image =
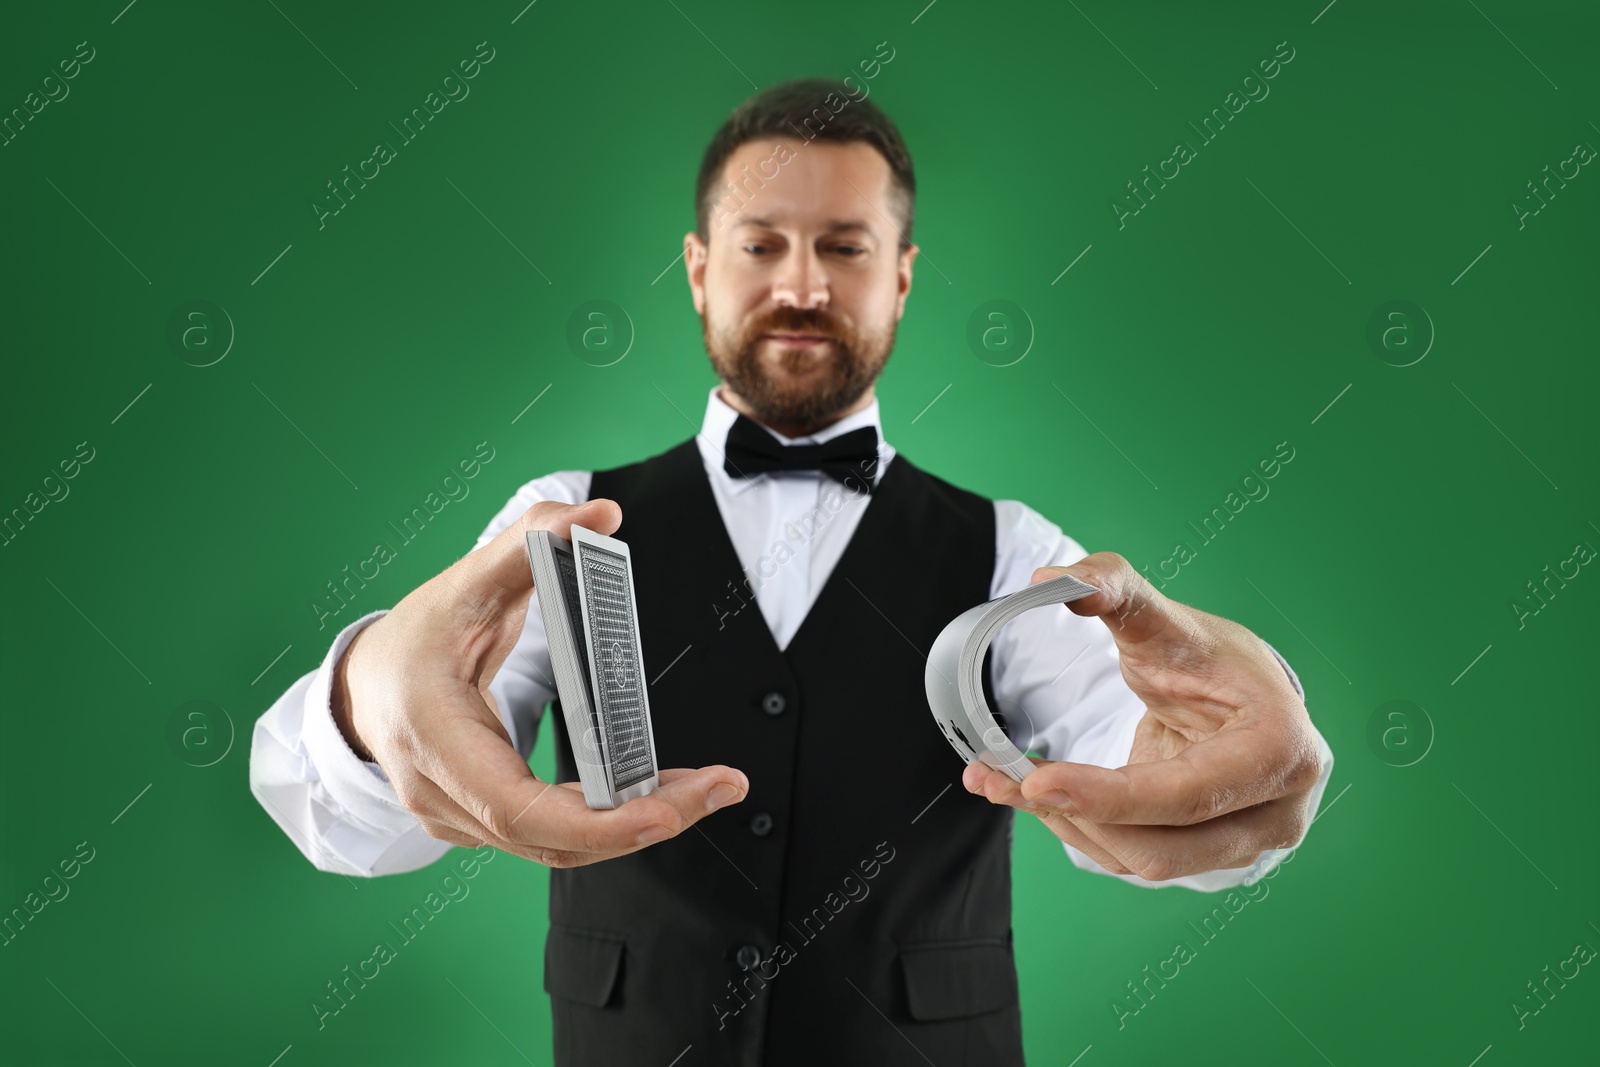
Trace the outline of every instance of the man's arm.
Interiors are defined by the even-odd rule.
[[[1039,608],[1020,615],[1000,631],[992,645],[991,680],[999,708],[1012,728],[1032,735],[1018,740],[1047,759],[1118,768],[1128,765],[1138,724],[1147,712],[1144,702],[1127,686],[1112,631],[1101,619],[1076,615],[1063,606]],[[1070,565],[1086,557],[1081,546],[1032,509],[1016,501],[996,501],[997,553],[992,597],[1027,588],[1037,567]],[[1180,885],[1202,891],[1219,890],[1259,879],[1281,860],[1297,844],[1263,851],[1252,865],[1206,871],[1155,882],[1129,872],[1114,876],[1141,886]],[[1316,810],[1332,771],[1332,753],[1320,734],[1313,731],[1321,756],[1320,776],[1311,791],[1310,810]],[[1070,842],[1063,842],[1070,859],[1082,869],[1112,873]],[[1293,669],[1268,647],[1298,694],[1304,695]]]
[[[362,631],[386,613],[380,609],[350,623],[337,635],[322,664],[296,681],[257,721],[252,738],[249,781],[253,795],[308,859],[320,870],[360,876],[375,876],[421,869],[441,857],[452,845],[427,835],[414,815],[402,805],[391,782],[349,726],[344,687],[345,652]],[[507,661],[488,686],[490,701],[522,759],[529,758],[543,706],[555,696],[543,623],[535,600],[528,613],[523,632]],[[590,473],[567,471],[526,483],[495,515],[473,548],[480,549],[537,502],[554,499],[570,504],[587,498]]]

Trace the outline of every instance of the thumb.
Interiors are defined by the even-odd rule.
[[[1096,588],[1099,592],[1066,604],[1068,609],[1081,616],[1099,617],[1104,621],[1121,647],[1148,642],[1173,642],[1193,640],[1199,634],[1186,608],[1161,594],[1123,557],[1112,552],[1098,552],[1070,565],[1038,568],[1031,576],[1034,584],[1067,574]]]
[[[526,546],[527,531],[545,529],[567,538],[574,523],[607,535],[616,531],[621,523],[621,509],[614,501],[600,498],[574,505],[549,500],[534,505],[490,541],[472,551],[410,595],[418,600],[418,616],[427,620],[425,627],[443,640],[438,647],[451,649],[460,662],[470,664],[469,677],[485,687],[510,653],[523,630],[534,582]]]
[[[575,505],[548,500],[535,504],[489,542],[470,553],[460,561],[461,571],[456,587],[459,595],[491,602],[498,610],[505,611],[517,606],[525,607],[534,584],[527,553],[526,534],[532,530],[545,530],[570,539],[570,527],[575,524],[609,536],[620,527],[622,515],[619,505],[610,499],[597,498]]]

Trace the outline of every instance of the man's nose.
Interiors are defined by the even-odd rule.
[[[772,298],[776,304],[805,308],[818,308],[826,305],[829,299],[828,282],[825,272],[813,249],[805,249],[787,257],[779,276],[774,282]]]

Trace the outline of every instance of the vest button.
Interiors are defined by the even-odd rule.
[[[761,705],[763,711],[770,715],[776,716],[782,713],[788,704],[782,692],[773,691],[768,693],[762,698]]]
[[[753,944],[747,944],[738,949],[736,960],[743,969],[748,970],[755,968],[761,961],[761,950]]]
[[[751,833],[763,837],[769,834],[773,827],[773,820],[769,813],[760,812],[753,817],[750,824]]]

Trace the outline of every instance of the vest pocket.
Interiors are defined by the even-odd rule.
[[[620,934],[571,927],[552,923],[547,934],[544,962],[544,990],[551,995],[594,1007],[605,1007],[610,1000],[620,978],[626,942]]]
[[[920,1022],[974,1016],[1018,1004],[1018,985],[1011,945],[996,939],[945,942],[929,942],[899,946],[899,956],[905,983],[906,1001],[910,1016]]]

